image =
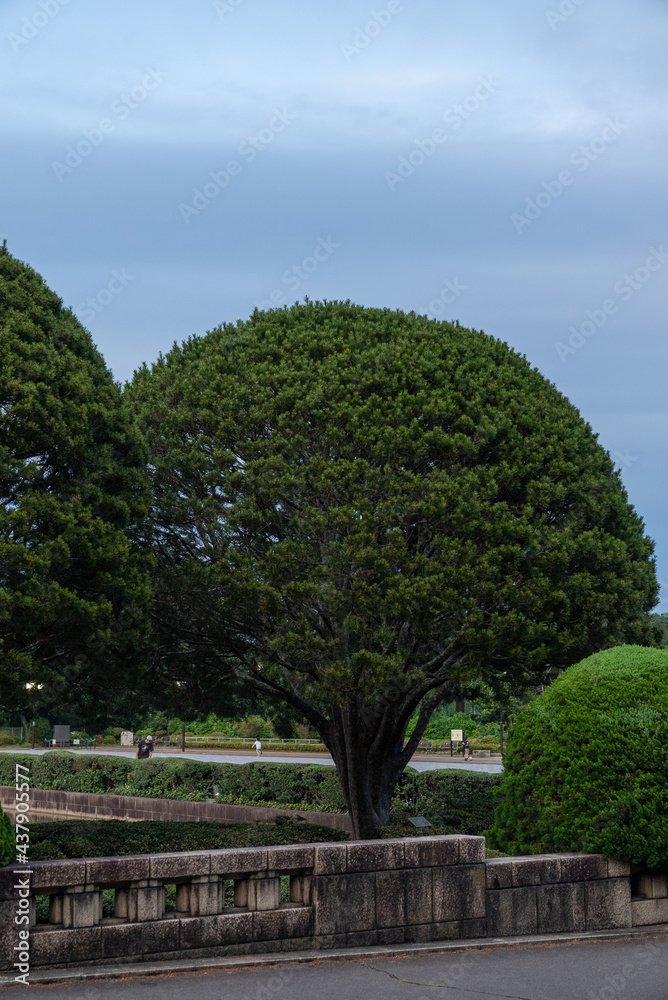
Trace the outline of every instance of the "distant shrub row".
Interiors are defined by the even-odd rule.
[[[62,751],[51,751],[42,755],[0,754],[0,784],[13,784],[16,764],[20,763],[29,768],[31,787],[93,793],[201,801],[215,797],[214,784],[221,802],[251,805],[260,805],[328,812],[346,812],[345,801],[334,767],[315,764],[256,762],[244,764],[206,762],[193,760],[153,758],[145,761],[107,755],[83,755]],[[454,770],[417,772],[408,768],[396,789],[392,813],[393,823],[406,824],[409,816],[423,815],[433,824],[434,832],[478,834],[492,825],[494,810],[493,790],[500,781],[500,775]]]

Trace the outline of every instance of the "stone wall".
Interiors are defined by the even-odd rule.
[[[352,824],[348,814],[342,814],[243,805],[99,794],[32,788],[30,794],[30,816],[32,822],[55,820],[98,819],[118,819],[126,821],[160,821],[237,823],[242,822],[267,822],[279,816],[299,817],[308,822],[352,833]],[[0,786],[0,805],[11,816],[16,806],[15,786]]]
[[[12,967],[18,932],[14,919],[18,904],[18,878],[30,880],[23,907],[32,921],[30,941],[31,967],[59,967],[167,959],[436,941],[631,927],[633,916],[630,867],[595,855],[550,855],[485,861],[485,845],[482,837],[449,836],[243,849],[35,863],[17,876],[13,867],[0,870],[0,961],[4,970]],[[35,896],[50,896],[50,924],[35,924]],[[115,916],[102,917],[102,889],[115,889]],[[165,912],[165,885],[176,884],[176,911]],[[281,902],[281,878],[289,881],[289,901]]]

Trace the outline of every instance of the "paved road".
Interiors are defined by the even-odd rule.
[[[668,996],[668,939],[637,939],[626,941],[600,941],[582,944],[508,948],[397,958],[373,958],[313,964],[221,971],[165,977],[39,987],[32,984],[30,996],[53,1000],[227,1000],[425,1000],[603,1000],[665,1000]],[[21,986],[0,991],[1,1000],[25,995]]]
[[[212,762],[246,763],[258,760],[278,762],[334,764],[331,757],[321,754],[278,754],[264,753],[260,759],[254,754],[246,754],[242,751],[236,752],[208,751],[194,751],[183,754],[179,752],[167,752],[161,754],[159,750],[154,756],[175,757]],[[410,766],[420,771],[448,768],[497,773],[502,773],[502,764],[478,762],[466,762],[445,757],[440,759],[413,758]],[[93,751],[81,750],[71,751],[85,755],[92,753],[117,756],[134,757],[135,751],[106,750],[97,748]],[[2,748],[2,752],[18,752],[32,754],[42,754],[49,751],[41,749],[32,750],[7,748]]]

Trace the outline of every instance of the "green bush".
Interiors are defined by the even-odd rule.
[[[16,850],[15,833],[14,828],[8,815],[4,813],[0,805],[0,867],[10,864],[16,858]]]
[[[409,816],[425,816],[435,829],[427,832],[442,834],[458,833],[472,835],[480,835],[492,824],[494,816],[494,790],[499,784],[501,776],[497,774],[448,769],[419,772],[409,769],[404,773],[395,793],[391,818],[395,823]]]
[[[31,787],[109,794],[203,801],[214,796],[213,785],[219,785],[218,802],[272,806],[327,812],[346,812],[345,803],[335,768],[325,765],[257,761],[245,764],[221,763],[158,757],[142,761],[131,758],[57,751],[50,751],[39,757],[16,754],[0,754],[0,784],[13,784],[16,762],[29,767]],[[493,790],[500,780],[498,775],[447,769],[421,772],[407,769],[397,789],[392,812],[393,823],[403,824],[405,833],[416,834],[407,821],[408,816],[425,815],[440,833],[479,834],[492,824],[494,807]]]
[[[519,716],[509,735],[490,846],[512,854],[567,850],[598,853],[651,867],[668,864],[668,651],[627,645],[616,647],[594,654],[568,670]]]
[[[287,817],[278,817],[275,821],[260,823],[225,824],[206,822],[183,822],[143,821],[130,823],[116,820],[93,820],[59,821],[34,825],[31,830],[30,861],[203,850],[347,840],[349,835],[341,831],[297,821]]]

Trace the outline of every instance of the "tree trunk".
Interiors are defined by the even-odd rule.
[[[394,790],[406,766],[408,760],[403,748],[403,733],[397,734],[396,730],[384,741],[379,741],[377,730],[364,729],[360,724],[356,712],[348,707],[340,709],[332,723],[328,742],[341,784],[353,827],[353,838],[358,839],[374,839],[380,835],[380,829],[389,823],[391,806]]]

